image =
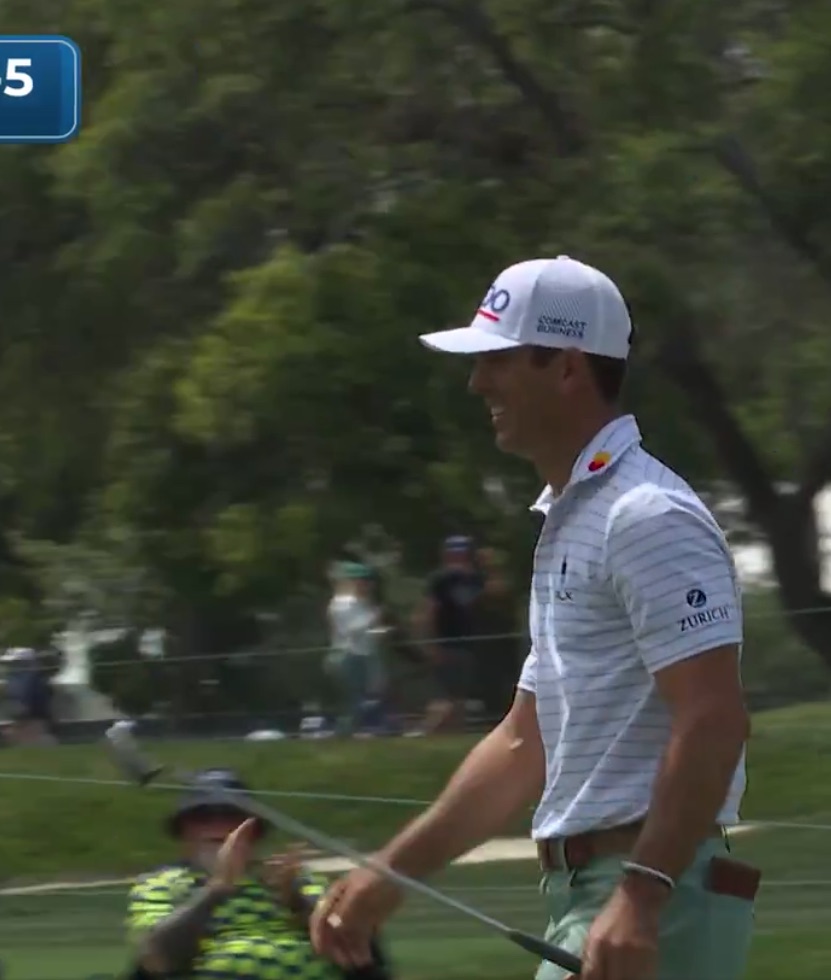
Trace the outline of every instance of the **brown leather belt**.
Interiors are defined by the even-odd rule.
[[[573,871],[584,867],[594,860],[615,855],[622,855],[628,853],[635,843],[643,827],[643,819],[632,823],[600,830],[590,831],[563,838],[551,838],[537,841],[537,851],[541,869],[546,872],[557,871]],[[713,825],[709,837],[724,837],[724,831],[721,825]]]

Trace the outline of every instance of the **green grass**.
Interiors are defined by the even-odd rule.
[[[413,940],[398,942],[394,947],[395,964],[404,980],[531,980],[536,962],[527,955],[496,938],[433,940],[429,943]],[[757,937],[746,980],[782,980],[796,976],[801,980],[826,980],[831,970],[831,949],[827,942],[827,932],[822,930],[801,930],[797,928]],[[98,974],[112,976],[124,967],[124,950],[117,946],[86,951],[75,950],[34,953],[21,957],[16,954],[5,958],[7,980],[85,980]]]
[[[0,867],[16,878],[52,878],[134,872],[169,856],[169,846],[158,830],[171,796],[111,787],[6,779],[0,791]],[[259,787],[285,791],[430,799],[470,745],[470,739],[361,742],[171,744],[160,746],[160,755],[183,766],[234,765]],[[765,869],[749,980],[775,980],[795,974],[802,980],[825,980],[831,972],[831,831],[772,827],[733,837],[734,854]],[[0,959],[5,969],[4,980],[82,980],[95,974],[114,974],[125,966],[122,926],[124,888],[0,898]],[[817,704],[767,713],[756,717],[745,818],[831,824],[831,707]],[[388,937],[403,980],[467,980],[472,977],[517,980],[532,976],[534,958],[483,931],[478,925],[415,896],[392,923]],[[451,868],[436,883],[510,924],[538,932],[544,928],[537,870],[531,861]],[[282,802],[293,814],[364,845],[378,841],[419,808],[387,804],[327,802],[293,799]],[[102,751],[85,745],[48,750],[4,751],[0,756],[0,771],[104,779],[114,778]]]
[[[133,873],[167,858],[169,845],[160,832],[161,820],[172,803],[170,793],[70,782],[71,778],[109,780],[117,778],[104,751],[97,745],[31,749],[8,749],[0,753],[0,794],[0,866],[5,880],[52,880],[58,875],[79,877]],[[433,797],[473,742],[472,738],[252,743],[239,742],[163,743],[152,747],[164,761],[189,768],[229,765],[239,769],[257,788],[287,792],[343,794],[428,800]],[[749,759],[750,781],[744,812],[745,819],[831,818],[831,708],[823,703],[758,714]],[[363,805],[289,797],[278,802],[293,815],[365,847],[377,844],[419,808],[390,804]],[[11,777],[35,773],[55,781],[37,781]],[[528,821],[524,818],[512,828],[520,835],[527,833]]]
[[[831,855],[826,858],[819,832],[774,830],[734,841],[734,849],[740,857],[762,861],[767,875],[758,904],[756,937],[748,980],[778,980],[797,972],[801,980],[826,980],[831,963],[827,933],[831,918]],[[124,890],[111,888],[105,891],[5,899],[0,920],[0,947],[9,980],[81,980],[96,973],[112,973],[124,968],[125,952],[121,937]],[[392,922],[388,933],[392,955],[405,980],[468,980],[472,978],[530,978],[534,965],[533,958],[459,915],[449,913],[417,895]],[[535,931],[544,929],[542,907],[537,890],[538,871],[531,861],[455,867],[439,878],[441,887],[511,924]]]

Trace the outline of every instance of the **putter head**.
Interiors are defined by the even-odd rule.
[[[162,772],[164,767],[151,762],[142,755],[132,730],[134,725],[128,721],[117,721],[107,731],[105,737],[111,753],[120,771],[130,779],[136,782],[141,786],[147,785]]]

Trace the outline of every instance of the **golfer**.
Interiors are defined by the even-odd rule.
[[[468,755],[435,803],[380,850],[376,857],[408,875],[428,876],[503,829],[532,802],[537,805],[532,828],[544,877],[542,887],[550,918],[546,938],[583,958],[582,980],[740,980],[750,944],[758,871],[731,859],[725,827],[736,822],[745,785],[744,753],[749,727],[740,680],[741,612],[736,572],[723,534],[703,503],[681,478],[642,448],[637,422],[618,407],[633,333],[628,308],[617,286],[602,272],[565,256],[519,263],[503,271],[488,290],[470,326],[421,337],[430,349],[473,356],[470,386],[489,408],[498,447],[531,461],[546,486],[534,507],[544,515],[535,553],[530,599],[530,648],[509,714]],[[365,959],[368,937],[402,899],[393,884],[363,868],[335,881],[311,918],[311,937],[317,950],[345,963]],[[538,980],[562,978],[562,970],[544,962]]]

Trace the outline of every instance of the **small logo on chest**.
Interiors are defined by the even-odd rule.
[[[567,587],[566,579],[567,573],[567,558],[564,557],[561,565],[558,585],[554,592],[555,598],[558,602],[574,602],[572,590]]]

